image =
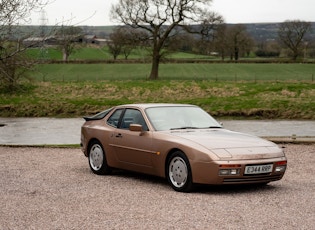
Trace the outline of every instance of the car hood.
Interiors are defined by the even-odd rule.
[[[271,142],[258,137],[243,133],[235,132],[220,128],[220,129],[191,130],[170,131],[172,135],[180,137],[196,143],[206,148],[216,155],[220,158],[241,159],[256,159],[267,158],[280,157],[284,156],[283,152],[278,146]]]

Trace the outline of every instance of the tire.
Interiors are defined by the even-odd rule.
[[[89,144],[88,155],[88,159],[90,168],[92,171],[94,173],[98,175],[103,175],[112,173],[110,168],[107,164],[105,152],[100,142],[95,140],[91,142],[90,146]]]
[[[179,151],[175,151],[177,152],[172,153],[168,159],[166,167],[166,176],[169,183],[174,190],[180,192],[190,192],[193,190],[192,175],[190,165],[188,160],[186,156],[183,152]]]

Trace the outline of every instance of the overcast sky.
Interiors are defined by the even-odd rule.
[[[210,9],[217,12],[222,15],[227,23],[252,23],[275,22],[282,22],[286,20],[293,20],[297,19],[305,21],[310,21],[315,22],[315,0],[213,0],[212,5]],[[73,1],[67,0],[50,0],[53,2],[46,7],[45,8],[46,16],[44,17],[38,12],[32,14],[32,22],[29,24],[38,25],[43,24],[44,21],[50,25],[61,24],[64,20],[64,24],[100,26],[105,25],[112,25],[116,23],[110,21],[109,12],[112,4],[118,3],[118,0],[77,0]],[[46,20],[41,20],[45,18]]]

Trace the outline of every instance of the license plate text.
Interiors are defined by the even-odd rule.
[[[246,166],[245,169],[245,174],[259,174],[268,173],[272,172],[273,166],[273,164],[270,164],[266,165],[258,165]]]

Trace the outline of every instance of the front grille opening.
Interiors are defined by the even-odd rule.
[[[223,183],[255,183],[264,182],[280,180],[282,177],[282,175],[272,175],[274,176],[266,175],[259,175],[261,176],[253,175],[255,176],[250,175],[252,176],[248,176],[241,178],[225,178],[223,181]]]

